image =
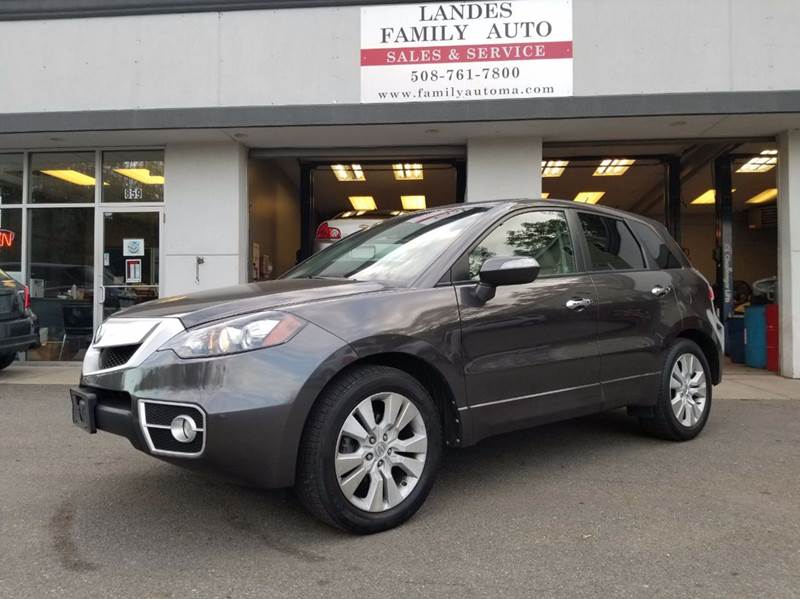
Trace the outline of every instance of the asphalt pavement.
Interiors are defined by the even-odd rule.
[[[1,384],[0,401],[0,598],[53,597],[341,597],[371,599],[434,597],[800,597],[800,400],[716,400],[707,430],[694,442],[678,444],[642,437],[635,423],[620,411],[501,436],[467,449],[449,451],[435,489],[417,516],[399,529],[368,537],[355,537],[329,528],[305,515],[289,491],[259,491],[178,469],[134,451],[124,439],[101,433],[90,437],[71,425],[66,385]]]

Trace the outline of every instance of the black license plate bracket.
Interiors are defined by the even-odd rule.
[[[70,393],[72,408],[72,419],[74,424],[88,433],[93,434],[97,432],[95,410],[96,412],[97,399],[96,395],[82,390],[72,388]]]

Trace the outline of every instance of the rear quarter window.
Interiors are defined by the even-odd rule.
[[[645,268],[644,256],[638,242],[625,222],[621,220],[592,213],[579,212],[578,217],[587,242],[591,269],[597,271],[632,270]]]
[[[665,241],[659,234],[646,224],[634,221],[630,221],[628,224],[638,239],[652,263],[656,265],[660,269],[673,269],[682,267],[682,263],[678,258],[671,250]]]

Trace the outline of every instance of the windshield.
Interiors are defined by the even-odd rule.
[[[457,207],[398,217],[372,227],[354,235],[347,237],[312,257],[285,275],[285,278],[345,278],[361,281],[381,281],[393,286],[406,286],[412,282],[458,237],[486,211],[485,207]]]

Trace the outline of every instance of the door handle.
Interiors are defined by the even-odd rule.
[[[590,298],[572,298],[567,300],[565,305],[568,309],[573,310],[579,311],[591,305],[592,301]]]
[[[670,286],[665,287],[660,285],[657,285],[651,289],[651,293],[655,296],[660,297],[664,296],[670,293],[672,290]]]
[[[100,304],[104,304],[105,300],[105,286],[100,285],[98,289],[99,293],[98,294],[98,303]]]

